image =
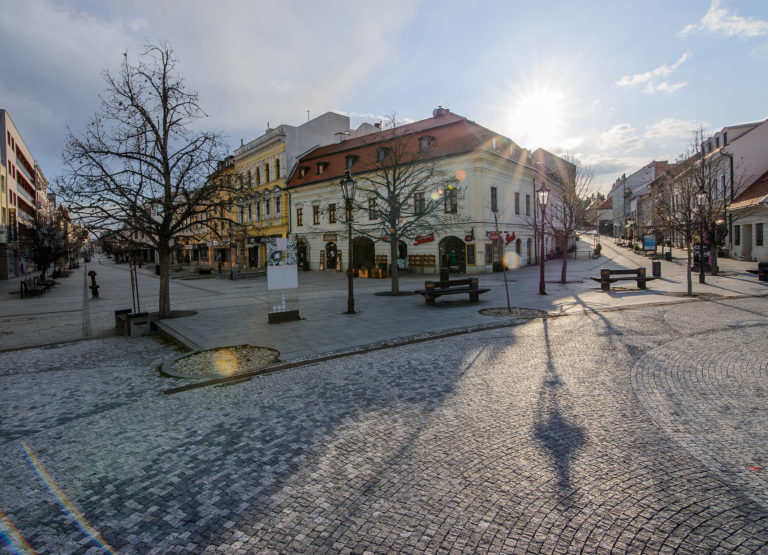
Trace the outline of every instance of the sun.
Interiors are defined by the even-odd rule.
[[[557,89],[537,87],[517,94],[510,99],[509,126],[512,138],[523,146],[533,149],[540,147],[546,148],[554,146],[563,138],[564,124],[564,94]]]

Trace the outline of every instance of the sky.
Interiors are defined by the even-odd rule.
[[[198,126],[222,134],[232,149],[280,124],[299,125],[330,110],[350,115],[352,126],[391,118],[406,122],[428,118],[439,105],[514,140],[519,146],[573,155],[594,172],[594,188],[605,193],[622,173],[630,174],[654,159],[674,161],[691,145],[696,129],[709,133],[728,125],[768,119],[768,2],[764,0],[645,0],[641,2],[552,0],[541,3],[506,0],[485,2],[396,0],[319,0],[235,1],[161,0],[103,1],[3,0],[0,33],[0,108],[6,109],[50,183],[64,171],[60,159],[69,129],[80,135],[96,111],[104,89],[103,70],[117,71],[124,52],[137,56],[146,44],[170,43],[179,61],[178,69],[190,90],[197,91],[207,116]]]

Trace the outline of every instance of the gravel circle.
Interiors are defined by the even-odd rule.
[[[256,370],[269,366],[279,361],[279,351],[271,348],[246,345],[240,345],[199,351],[184,355],[163,366],[163,371],[171,375],[183,377],[226,377]]]
[[[508,317],[529,319],[542,318],[547,318],[549,314],[545,311],[527,308],[512,307],[509,310],[505,307],[498,307],[496,308],[488,308],[480,310],[479,312],[484,315],[500,317]]]

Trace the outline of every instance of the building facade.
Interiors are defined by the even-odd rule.
[[[536,201],[536,189],[544,183],[553,191],[547,210],[556,209],[557,189],[562,186],[555,170],[545,166],[543,152],[537,157],[507,138],[442,108],[433,111],[433,117],[393,129],[384,130],[315,149],[301,158],[288,182],[291,204],[291,233],[297,238],[299,266],[308,270],[343,271],[350,265],[347,256],[349,245],[340,180],[348,169],[358,182],[354,213],[353,254],[352,265],[356,270],[396,264],[400,269],[435,273],[440,268],[469,273],[490,271],[504,259],[509,265],[535,263],[541,218]],[[406,199],[414,214],[427,200],[421,195],[442,196],[445,224],[431,233],[402,239],[396,248],[397,260],[392,260],[388,233],[379,215],[382,208],[371,192],[381,169],[382,155],[393,148],[396,137],[410,140],[424,153],[417,163],[437,165],[439,176],[429,190],[421,189]],[[555,238],[548,225],[545,252],[555,253]],[[555,156],[558,162],[568,164]]]

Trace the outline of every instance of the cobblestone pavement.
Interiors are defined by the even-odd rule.
[[[768,552],[767,440],[768,298],[749,298],[572,315],[338,359],[231,384],[164,396],[161,390],[188,382],[158,374],[157,366],[176,352],[154,338],[103,338],[57,346],[0,353],[0,469],[0,531],[8,543],[1,553],[35,549],[38,553],[299,552],[383,553],[406,552]]]

